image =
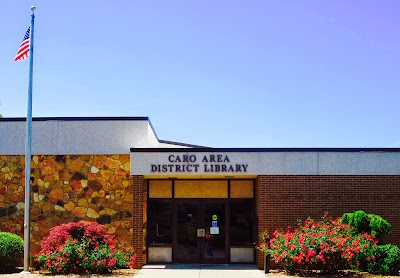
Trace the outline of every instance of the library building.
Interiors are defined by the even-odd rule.
[[[392,233],[384,238],[385,243],[400,244],[400,148],[215,148],[168,141],[159,139],[148,117],[74,117],[68,118],[52,117],[48,118],[33,118],[32,133],[30,226],[31,230],[30,247],[32,255],[39,251],[41,240],[48,235],[51,228],[60,224],[83,220],[99,222],[123,244],[135,248],[137,256],[136,268],[146,264],[187,263],[216,264],[255,264],[263,268],[263,258],[254,247],[260,242],[259,235],[266,230],[285,229],[308,217],[319,219],[326,213],[333,217],[358,210],[381,215],[392,225]],[[0,118],[0,231],[9,231],[23,236],[24,206],[26,118]]]

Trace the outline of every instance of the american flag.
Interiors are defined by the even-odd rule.
[[[29,55],[30,45],[30,27],[29,27],[18,50],[18,51],[14,59],[14,61],[18,61],[26,59]]]

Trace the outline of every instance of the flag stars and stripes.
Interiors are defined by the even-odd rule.
[[[30,27],[29,27],[18,50],[18,51],[14,59],[14,61],[18,61],[26,59],[29,55],[30,45]]]

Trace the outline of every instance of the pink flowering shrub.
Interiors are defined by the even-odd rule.
[[[114,241],[114,236],[110,235],[103,226],[94,222],[82,222],[64,224],[57,226],[50,230],[50,235],[42,241],[42,249],[33,258],[33,267],[38,270],[43,270],[51,272],[52,274],[71,273],[109,273],[118,268],[134,267],[136,257],[133,249],[129,249],[122,247],[117,247]]]
[[[320,270],[325,273],[332,273],[344,268],[354,268],[360,264],[360,260],[365,252],[373,245],[377,245],[377,241],[373,235],[367,234],[354,235],[351,228],[346,224],[341,224],[341,219],[331,220],[325,216],[322,221],[316,221],[309,219],[293,231],[289,226],[286,232],[275,231],[268,245],[261,249],[267,254],[271,255],[271,260],[282,265],[286,271],[292,272],[296,269]]]
[[[96,245],[101,244],[107,242],[112,242],[114,239],[112,235],[109,235],[107,231],[103,225],[98,224],[94,222],[89,222],[82,221],[78,222],[72,222],[67,224],[63,224],[55,227],[51,229],[49,236],[44,239],[41,244],[42,249],[49,250],[54,250],[59,246],[65,244],[69,238],[74,239],[79,241],[85,238],[89,239],[91,245]]]

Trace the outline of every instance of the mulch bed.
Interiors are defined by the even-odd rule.
[[[29,275],[21,274],[21,269],[17,269],[14,273],[0,274],[0,278],[31,278],[36,277],[34,278],[44,277],[51,278],[49,277],[60,278],[73,278],[84,277],[88,278],[95,277],[100,278],[98,277],[116,278],[131,277],[135,275],[136,275],[139,270],[135,269],[121,269],[115,270],[110,274],[101,274],[103,275],[96,274],[78,275],[74,274],[62,275],[52,275],[49,273],[39,273],[38,271],[34,271],[30,274]]]
[[[284,271],[280,269],[273,269],[268,273],[267,272],[266,277],[271,278],[275,278],[298,277],[334,277],[341,278],[339,277],[346,278],[384,278],[382,277],[389,278],[399,278],[399,276],[385,276],[375,275],[363,272],[358,272],[350,270],[339,271],[339,272],[333,275],[331,274],[329,275],[321,273],[317,271],[310,272],[303,270],[299,270],[295,273],[290,275],[288,274]]]

